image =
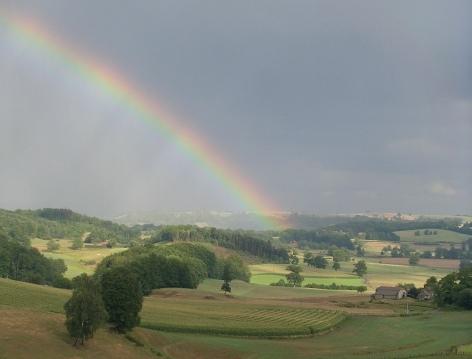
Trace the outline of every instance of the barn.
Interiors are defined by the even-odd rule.
[[[400,287],[395,287],[381,286],[377,288],[376,289],[374,296],[373,294],[374,299],[400,299],[404,298],[408,295],[407,294],[406,290]]]

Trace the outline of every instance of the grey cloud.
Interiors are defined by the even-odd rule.
[[[187,2],[159,1],[111,1],[3,0],[0,5],[14,12],[36,18],[71,43],[120,70],[152,98],[158,98],[187,125],[197,130],[224,156],[285,209],[318,212],[340,212],[370,210],[395,210],[425,212],[471,212],[472,137],[472,4],[468,1],[298,1],[292,2],[267,0],[230,2],[212,1]],[[101,215],[136,209],[179,210],[195,209],[240,210],[245,208],[219,182],[146,124],[137,120],[123,107],[47,57],[19,43],[2,28],[0,38],[0,207],[65,206]]]

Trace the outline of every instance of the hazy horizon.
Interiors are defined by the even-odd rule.
[[[36,21],[64,42],[110,65],[157,103],[169,110],[185,128],[198,133],[222,158],[283,211],[322,214],[380,212],[440,214],[472,214],[472,36],[472,3],[468,1],[340,1],[306,1],[290,2],[262,0],[227,3],[205,0],[197,4],[166,1],[115,2],[110,0],[70,2],[14,0],[0,2],[0,10]],[[233,192],[165,135],[141,121],[120,102],[87,81],[59,61],[22,41],[0,23],[0,209],[55,207],[70,208],[78,212],[106,217],[137,211],[175,212],[194,211],[247,212]]]

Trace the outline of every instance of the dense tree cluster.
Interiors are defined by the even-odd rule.
[[[81,238],[84,233],[92,233],[89,242],[101,242],[108,241],[125,245],[129,245],[133,242],[138,240],[142,231],[141,226],[136,226],[132,228],[96,218],[78,214],[68,209],[42,209],[38,210],[18,210],[14,211],[0,210],[0,228],[13,239],[22,244],[29,244],[29,238],[55,239],[60,238]]]
[[[23,245],[0,231],[0,277],[39,284],[54,284],[62,280],[63,274],[67,269],[62,259],[49,259],[45,257],[37,250]]]
[[[363,277],[367,272],[367,266],[365,261],[363,260],[361,260],[354,264],[354,266],[353,273],[357,274],[359,277]]]
[[[436,285],[435,281],[430,281],[434,290],[435,295],[434,298],[436,303],[440,306],[455,306],[470,310],[472,309],[472,267],[461,269],[457,272],[450,273],[438,281]]]
[[[300,248],[323,249],[327,249],[333,246],[335,246],[339,248],[354,249],[353,243],[348,235],[336,230],[323,230],[325,229],[315,230],[287,229],[279,234],[281,240],[287,243],[296,242]]]
[[[399,246],[393,246],[393,247],[390,245],[383,247],[382,252],[381,250],[381,255],[389,255],[392,257],[397,258],[408,257],[412,254],[412,249],[407,245],[403,244]]]
[[[162,226],[152,238],[150,242],[185,241],[210,242],[222,247],[238,250],[259,257],[275,262],[288,263],[288,253],[286,249],[275,247],[271,242],[271,238],[268,233],[239,230],[226,230],[209,227],[201,228],[196,226],[186,225],[180,226]]]
[[[304,261],[307,265],[312,266],[316,268],[325,269],[328,265],[328,261],[321,255],[312,256],[314,255],[310,252],[306,252],[304,256]]]
[[[137,276],[143,294],[147,295],[154,289],[166,287],[195,288],[206,278],[222,278],[224,268],[226,263],[231,263],[232,272],[235,279],[249,281],[250,273],[248,268],[238,256],[231,256],[225,259],[218,259],[213,252],[202,245],[191,243],[176,243],[171,245],[135,247],[123,252],[112,255],[104,259],[97,268],[96,275],[100,277],[110,269],[121,266],[126,267]]]
[[[99,284],[86,274],[82,274],[74,279],[74,290],[71,297],[64,306],[66,317],[66,327],[71,337],[75,338],[75,346],[80,339],[82,345],[85,340],[91,338],[96,330],[101,326],[106,318],[106,312],[100,291]]]

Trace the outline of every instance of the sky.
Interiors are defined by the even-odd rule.
[[[472,214],[472,2],[466,0],[326,1],[243,0],[239,1],[83,0],[79,1],[41,0],[0,0],[0,10],[37,20],[64,41],[112,66],[150,97],[165,106],[184,126],[195,131],[281,210],[323,214],[374,211],[398,211],[404,213]],[[138,210],[173,211],[213,210],[244,211],[244,206],[210,173],[199,166],[162,134],[139,120],[120,103],[47,55],[18,40],[8,29],[0,27],[0,208],[66,207],[89,214],[107,216]]]

